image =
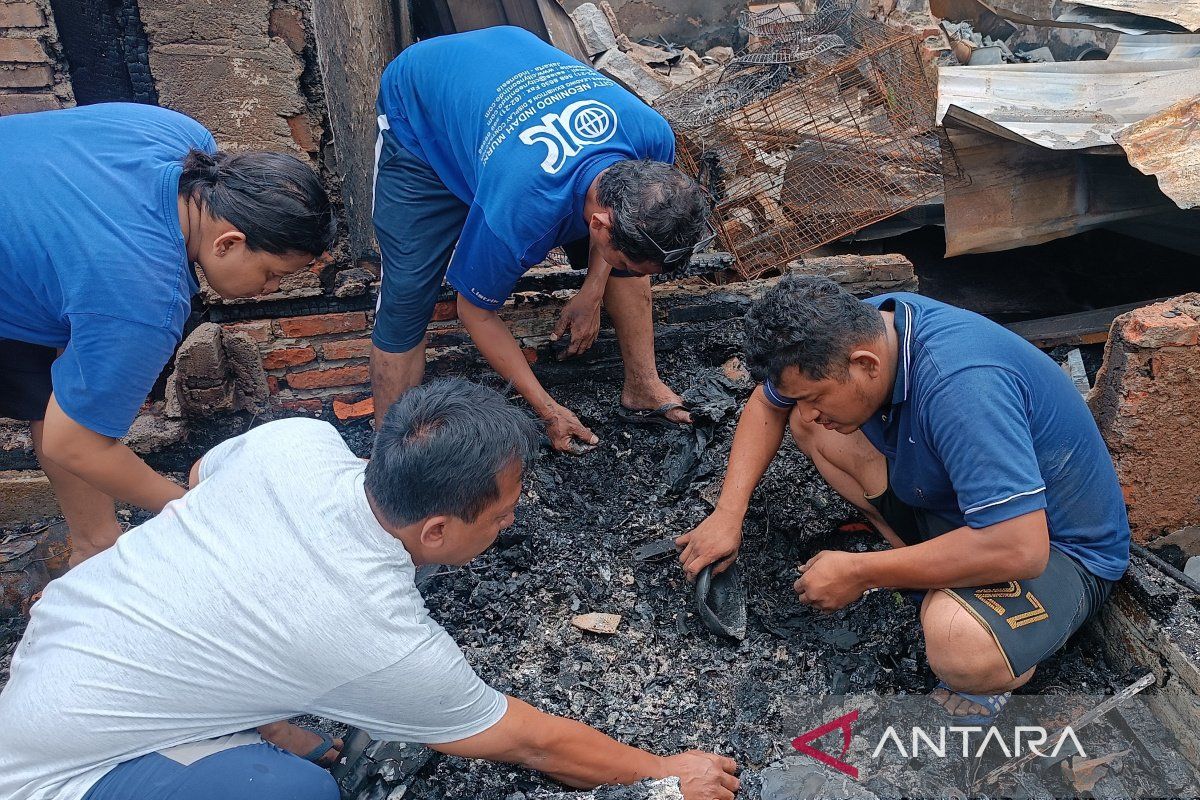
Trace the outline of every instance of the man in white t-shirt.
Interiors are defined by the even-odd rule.
[[[695,750],[664,758],[618,743],[588,726],[541,712],[490,687],[477,676],[447,633],[430,618],[414,583],[416,565],[466,564],[512,523],[524,464],[535,450],[537,434],[532,419],[491,390],[458,379],[412,388],[388,412],[368,464],[355,457],[330,424],[305,418],[272,422],[213,448],[193,469],[194,488],[155,517],[47,587],[14,654],[10,680],[0,697],[0,800],[337,800],[336,784],[322,768],[245,732],[305,712],[364,728],[373,738],[426,743],[443,753],[523,764],[577,787],[679,775],[687,800],[731,799],[738,785],[733,760]]]

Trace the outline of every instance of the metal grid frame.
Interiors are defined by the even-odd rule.
[[[744,13],[739,22],[755,42],[723,69],[663,95],[654,105],[676,129],[679,164],[706,188],[714,201],[713,220],[740,273],[748,279],[785,266],[811,250],[915,206],[937,199],[942,193],[942,139],[934,123],[935,96],[915,38],[863,16],[848,6],[825,2],[813,14]]]

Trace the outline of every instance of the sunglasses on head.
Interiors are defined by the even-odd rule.
[[[706,220],[706,226],[708,230],[708,234],[692,245],[684,247],[667,250],[655,241],[642,226],[638,225],[638,229],[645,237],[661,254],[661,261],[664,266],[672,266],[694,255],[710,244],[718,236],[717,232],[710,222]]]

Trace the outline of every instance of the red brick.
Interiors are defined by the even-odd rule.
[[[269,342],[272,337],[271,324],[269,320],[234,323],[223,325],[224,330],[233,333],[244,333],[256,342],[261,344]]]
[[[374,402],[373,398],[369,397],[357,403],[347,403],[336,400],[332,403],[335,416],[339,419],[345,421],[374,415]]]
[[[367,322],[364,312],[338,313],[297,317],[279,320],[280,327],[285,336],[295,338],[366,330]]]
[[[35,4],[28,2],[13,2],[9,3],[0,3],[0,29],[7,28],[37,28],[45,25],[45,18],[42,12]]]
[[[1139,308],[1118,319],[1125,341],[1142,348],[1157,348],[1169,346],[1189,347],[1200,344],[1200,320],[1188,313],[1182,313],[1175,307],[1176,299]]]
[[[306,370],[301,372],[289,373],[286,378],[288,385],[298,389],[312,389],[349,386],[365,383],[369,380],[369,369],[367,365],[343,366],[342,367]]]
[[[314,361],[316,357],[316,353],[312,347],[301,347],[297,348],[282,348],[268,351],[263,354],[262,364],[265,369],[277,369],[302,365]]]
[[[297,114],[286,118],[293,140],[304,152],[312,154],[319,150],[319,146],[314,136],[313,126],[306,114]],[[319,275],[323,268],[323,264],[318,270],[318,264],[309,270]]]
[[[0,116],[51,110],[62,108],[62,102],[53,94],[6,94],[0,93]]]
[[[434,307],[432,321],[437,322],[452,320],[457,319],[457,304],[455,300],[438,301]]]
[[[53,74],[51,68],[46,65],[38,65],[34,66],[26,66],[0,70],[0,88],[39,88],[48,87],[53,84]]]
[[[302,16],[298,10],[277,8],[270,12],[268,23],[268,34],[273,37],[279,37],[295,54],[302,54],[306,44],[306,38]]]
[[[0,40],[0,61],[5,62],[36,64],[50,63],[50,59],[40,44],[36,39],[24,38],[5,38]]]
[[[317,399],[290,399],[278,401],[280,408],[290,411],[318,415],[322,413],[323,409],[323,404],[321,400]]]
[[[339,360],[368,357],[370,353],[372,344],[371,339],[367,338],[333,341],[327,342],[321,345],[322,357],[327,360]]]
[[[326,253],[318,257],[308,271],[320,276],[327,267],[334,263],[335,259],[332,255]]]
[[[273,395],[277,394],[281,387],[279,379],[275,376],[267,376],[267,382],[269,393]]]

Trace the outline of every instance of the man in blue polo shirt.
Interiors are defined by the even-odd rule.
[[[674,136],[665,120],[625,89],[520,28],[499,27],[427,40],[408,48],[385,69],[380,86],[373,217],[382,259],[382,281],[372,342],[371,373],[377,425],[399,394],[422,381],[425,362],[425,334],[443,277],[458,291],[458,317],[491,366],[516,388],[543,420],[556,450],[598,441],[572,412],[555,401],[536,379],[518,343],[497,315],[523,272],[543,261],[552,248],[563,245],[574,267],[588,271],[581,290],[564,308],[553,337],[570,336],[567,357],[584,352],[597,337],[602,303],[616,330],[626,369],[621,404],[631,413],[656,414],[676,423],[691,421],[678,396],[660,379],[655,362],[649,274],[678,269],[704,241],[707,207],[698,185],[674,168]]]
[[[868,517],[894,548],[866,554],[823,550],[803,565],[795,587],[800,601],[825,611],[840,609],[875,587],[924,590],[921,615],[930,666],[941,682],[935,696],[952,714],[977,722],[992,718],[1016,689],[1098,609],[1128,565],[1130,530],[1113,464],[1089,410],[1067,376],[1052,360],[1018,336],[976,314],[917,295],[900,293],[859,301],[828,279],[788,276],[752,307],[746,322],[748,360],[761,384],[743,411],[721,496],[713,515],[679,539],[683,567],[690,576],[714,561],[721,570],[736,557],[749,496],[779,447],[786,426],[829,484]]]

